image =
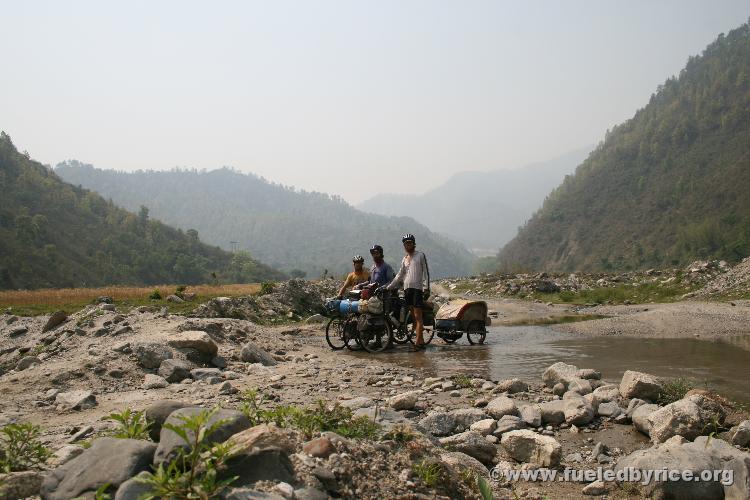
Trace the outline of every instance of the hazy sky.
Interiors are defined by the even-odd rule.
[[[184,1],[50,2],[0,1],[2,61],[0,73],[0,128],[10,134],[18,148],[49,165],[72,158],[106,168],[126,169],[215,168],[226,164],[288,185],[339,194],[356,203],[380,191],[419,192],[444,182],[453,172],[511,167],[549,158],[600,140],[606,129],[630,116],[647,102],[655,87],[683,67],[689,55],[698,53],[718,35],[748,21],[750,1],[512,1],[342,1],[188,2]]]

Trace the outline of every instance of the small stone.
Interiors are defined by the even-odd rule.
[[[582,489],[582,494],[590,496],[599,496],[603,495],[607,493],[607,489],[605,483],[602,481],[596,481],[589,484]]]
[[[303,452],[311,456],[321,458],[328,458],[329,456],[337,451],[332,442],[327,437],[319,437],[303,444]]]
[[[160,376],[152,374],[146,374],[142,385],[143,389],[149,390],[150,389],[154,389],[165,388],[170,384],[167,380]]]

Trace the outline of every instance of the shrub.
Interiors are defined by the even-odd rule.
[[[126,439],[138,439],[149,440],[149,430],[150,424],[146,419],[143,411],[136,412],[132,412],[130,408],[126,408],[123,412],[111,414],[104,419],[114,421],[119,424],[117,428],[108,434],[112,437]]]
[[[154,291],[147,297],[151,300],[162,300],[162,296],[159,290],[158,289],[154,289]]]
[[[441,484],[445,481],[446,477],[445,469],[441,463],[431,460],[424,459],[413,465],[413,471],[426,486],[431,487],[435,487]]]
[[[218,497],[219,493],[237,479],[237,476],[219,481],[219,473],[224,467],[226,462],[230,457],[230,445],[225,443],[219,444],[213,443],[206,438],[226,422],[222,420],[210,423],[210,419],[218,411],[218,407],[206,410],[194,415],[179,415],[181,423],[177,425],[166,423],[162,426],[174,432],[186,443],[188,449],[178,448],[178,455],[165,466],[161,464],[152,472],[137,480],[150,486],[152,491],[140,498],[144,500],[164,498],[205,499]]]
[[[276,285],[272,282],[264,282],[261,284],[261,288],[259,294],[260,295],[265,295],[273,293],[275,286]]]
[[[691,380],[680,377],[665,382],[663,386],[657,402],[662,405],[666,405],[684,398],[687,392],[695,388],[697,386]]]
[[[41,468],[51,455],[50,450],[43,445],[39,439],[39,427],[29,423],[10,424],[0,428],[0,471],[7,473]]]

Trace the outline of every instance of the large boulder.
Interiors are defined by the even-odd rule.
[[[248,342],[243,347],[241,353],[241,360],[245,362],[254,363],[260,363],[266,366],[272,366],[277,364],[276,360],[267,352],[252,342]]]
[[[590,381],[586,379],[576,378],[570,380],[567,387],[568,391],[571,391],[583,395],[590,394],[593,390]]]
[[[713,400],[701,395],[693,395],[665,406],[648,415],[647,419],[650,427],[649,434],[653,443],[662,443],[673,436],[679,435],[691,440],[712,430],[712,426],[717,427],[723,423],[725,415],[723,408]]]
[[[68,314],[64,311],[60,310],[55,312],[49,317],[42,330],[43,333],[47,332],[55,328],[64,322],[68,319]]]
[[[152,403],[144,409],[144,414],[146,421],[150,424],[149,431],[149,436],[154,442],[159,441],[162,426],[172,412],[184,408],[193,406],[183,402],[174,400],[160,400]]]
[[[534,404],[532,405],[525,405],[521,407],[519,411],[521,419],[528,425],[532,427],[537,427],[541,426],[542,422],[542,414],[539,405]]]
[[[233,486],[249,486],[258,481],[267,481],[282,482],[292,484],[296,483],[294,467],[285,451],[273,448],[264,449],[240,453],[232,456],[226,463],[226,469],[219,474],[219,479],[224,480],[235,476],[239,479],[232,483]]]
[[[619,387],[614,384],[608,384],[599,387],[594,390],[593,393],[594,396],[599,402],[604,403],[615,401],[620,398]]]
[[[176,333],[169,338],[167,342],[170,346],[177,348],[187,348],[194,349],[205,355],[212,357],[216,355],[218,351],[218,347],[211,337],[206,332],[197,330],[189,330]]]
[[[140,472],[149,471],[156,447],[154,443],[140,440],[107,438],[97,438],[88,449],[75,458],[50,472],[43,480],[40,495],[43,500],[66,500],[86,494],[91,494],[104,485],[109,484],[114,491],[123,483]]]
[[[138,364],[144,368],[149,369],[157,369],[164,360],[172,358],[173,354],[170,348],[158,343],[143,343],[137,345],[134,351]]]
[[[505,415],[499,420],[497,422],[495,430],[493,431],[493,435],[500,437],[504,433],[516,430],[524,429],[526,426],[525,422],[519,417],[514,415]]]
[[[648,418],[649,416],[660,408],[657,404],[643,404],[637,406],[630,414],[633,425],[638,431],[646,435],[650,435],[651,423]]]
[[[114,500],[139,500],[152,492],[152,486],[142,481],[144,478],[148,477],[148,473],[144,471],[122,483],[117,490]]]
[[[628,469],[636,470],[641,476],[638,483],[644,482],[644,474],[652,474],[651,481],[643,488],[646,495],[658,498],[671,498],[685,500],[701,500],[724,499],[724,486],[717,481],[686,481],[679,477],[674,481],[653,477],[654,471],[664,470],[688,471],[699,478],[702,471],[721,470],[721,462],[711,455],[710,451],[696,447],[683,446],[686,440],[676,435],[664,443],[642,450],[638,450],[619,460],[615,466],[615,471],[619,472]]]
[[[506,415],[518,415],[518,409],[514,400],[505,396],[501,396],[494,399],[489,402],[485,409],[492,417],[499,419]]]
[[[486,464],[492,463],[497,451],[495,445],[486,440],[484,436],[477,432],[469,430],[452,436],[440,439],[440,444],[450,450],[464,453]]]
[[[595,409],[582,398],[573,398],[571,399],[563,400],[563,409],[566,423],[579,426],[587,424],[591,422],[595,415]]]
[[[170,383],[176,383],[190,377],[190,371],[197,367],[196,365],[187,360],[177,359],[165,359],[160,365],[158,371],[158,375],[162,377]]]
[[[208,421],[208,425],[222,421],[216,430],[206,437],[208,443],[222,443],[235,434],[251,427],[250,421],[241,411],[221,409],[213,413]],[[153,463],[158,466],[175,458],[178,454],[180,448],[185,449],[189,448],[188,444],[180,436],[170,429],[162,427],[158,447],[154,455]],[[201,408],[190,407],[174,410],[164,422],[179,427],[183,422],[181,417],[189,417],[194,416],[205,410]],[[188,438],[192,441],[195,437],[192,432],[188,432]]]
[[[578,378],[578,369],[576,366],[567,364],[562,362],[557,362],[549,367],[543,372],[542,379],[545,385],[551,388],[561,382],[566,388],[570,381]]]
[[[504,433],[501,439],[501,444],[512,458],[520,462],[526,462],[545,467],[556,467],[560,461],[562,449],[560,444],[554,438],[538,434],[530,430],[517,430]]]
[[[434,412],[429,414],[419,421],[419,426],[426,431],[426,432],[435,436],[447,436],[451,434],[457,426],[455,416],[446,412]]]
[[[288,454],[294,453],[296,447],[295,443],[288,432],[283,429],[265,424],[261,424],[247,429],[230,436],[226,442],[231,448],[230,454],[249,453],[255,450],[275,449],[279,449]]]
[[[731,443],[735,445],[743,447],[747,447],[750,442],[750,420],[744,420],[737,425],[731,428],[729,432],[728,438]]]
[[[515,393],[524,392],[528,391],[529,387],[527,383],[517,378],[508,379],[498,382],[494,389],[494,392],[499,393],[505,392],[510,393]]]
[[[645,373],[629,370],[624,373],[621,381],[619,389],[621,395],[625,398],[636,398],[653,401],[656,401],[661,393],[663,388],[662,382],[656,377]]]

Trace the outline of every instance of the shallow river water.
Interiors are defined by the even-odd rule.
[[[465,373],[496,380],[517,377],[528,381],[539,380],[544,369],[555,362],[562,361],[584,368],[592,368],[601,372],[604,379],[617,381],[627,369],[647,372],[662,377],[687,377],[732,399],[750,403],[750,337],[732,338],[717,342],[694,339],[668,339],[621,337],[587,337],[562,333],[545,326],[523,326],[519,327],[490,327],[485,345],[470,346],[464,337],[455,344],[448,345],[436,337],[425,352],[410,352],[405,346],[397,346],[393,350],[375,355],[379,359],[401,365],[422,369],[426,375]],[[366,358],[373,355],[365,353],[350,353],[356,356]]]

